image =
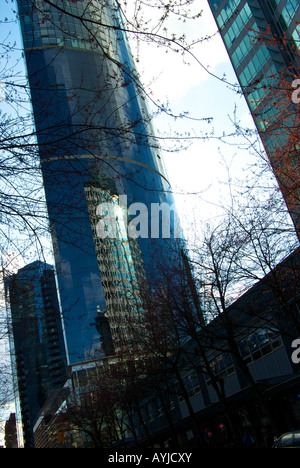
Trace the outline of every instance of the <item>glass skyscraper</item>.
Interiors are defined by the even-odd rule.
[[[211,9],[251,112],[260,135],[279,185],[297,231],[300,238],[300,189],[299,166],[299,104],[294,102],[292,98],[295,80],[300,78],[300,7],[299,0],[208,0]]]
[[[53,267],[39,260],[19,270],[18,273],[5,278],[6,294],[6,302],[9,313],[8,317],[11,330],[9,338],[10,342],[14,384],[16,395],[17,420],[18,424],[18,442],[28,448],[33,447],[33,428],[39,412],[52,391],[61,387],[67,379],[66,357],[55,275]]]
[[[158,261],[171,257],[174,264],[174,252],[180,239],[174,228],[177,218],[170,186],[157,142],[154,135],[143,89],[137,75],[117,6],[113,0],[48,1],[34,0],[17,0],[19,11],[35,123],[54,250],[60,298],[64,322],[68,360],[70,364],[103,355],[103,348],[96,325],[100,312],[109,318],[115,349],[126,349],[126,326],[121,325],[121,318],[133,311],[137,315],[143,313],[138,291],[140,285],[146,283],[150,287],[159,277]],[[170,217],[170,235],[157,231],[158,215],[162,225],[163,206]],[[108,211],[110,217],[115,220],[115,236],[109,236]],[[126,227],[130,225],[135,229],[135,236],[129,236]],[[99,225],[105,233],[107,237],[99,235]],[[99,214],[99,206],[109,207]]]

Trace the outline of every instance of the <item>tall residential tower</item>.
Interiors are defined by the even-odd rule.
[[[64,321],[69,364],[104,355],[96,325],[98,314],[108,316],[115,350],[126,349],[128,336],[121,319],[131,313],[141,314],[142,305],[139,299],[139,288],[156,282],[159,274],[158,261],[171,256],[173,264],[175,246],[180,240],[174,230],[176,215],[171,189],[153,131],[143,89],[139,81],[127,41],[119,9],[113,0],[75,0],[65,1],[17,0],[18,5],[36,129],[43,174],[46,198],[51,226],[60,297]],[[170,224],[170,233],[158,232],[157,228]],[[163,214],[170,215],[171,223],[160,221]]]

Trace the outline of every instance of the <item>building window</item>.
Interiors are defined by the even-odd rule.
[[[184,379],[184,384],[186,389],[187,389],[189,396],[193,396],[199,393],[200,393],[200,386],[198,378],[196,372],[194,372],[192,373]]]
[[[242,340],[239,344],[241,355],[247,364],[261,358],[265,355],[271,353],[275,349],[281,346],[282,342],[279,334],[271,330],[267,329],[260,329],[255,332],[251,334],[246,338]]]
[[[200,393],[200,386],[198,378],[196,371],[195,371],[184,378],[183,377],[183,382],[185,389],[190,397],[194,396]],[[184,400],[184,396],[183,396],[181,388],[179,384],[176,385],[177,390],[178,398],[179,403],[182,403]]]
[[[292,35],[293,38],[298,49],[300,49],[300,25],[298,25],[294,31]]]
[[[247,3],[240,13],[236,18],[224,36],[224,40],[226,44],[227,47],[230,48],[236,39],[244,29],[249,20],[252,16],[252,13]]]
[[[166,395],[166,399],[165,403],[166,405],[167,411],[172,411],[175,409],[175,405],[174,398],[173,396]],[[163,406],[161,400],[157,400],[157,404],[156,404],[158,416],[163,416],[165,413],[164,407]]]
[[[224,354],[220,354],[213,359],[209,364],[210,368],[209,373],[207,372],[206,378],[208,386],[212,385],[210,374],[213,372],[216,377],[220,379],[221,378],[225,378],[234,373],[235,371],[231,355],[227,353],[222,353]]]
[[[236,10],[238,5],[240,4],[240,0],[228,0],[224,5],[218,17],[217,18],[217,23],[221,29],[224,25],[232,15],[235,10]],[[214,11],[216,11],[219,6],[220,2],[221,1],[218,2],[214,1],[212,6]]]

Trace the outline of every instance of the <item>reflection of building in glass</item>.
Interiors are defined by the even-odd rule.
[[[130,352],[134,350],[135,340],[130,328],[140,323],[143,312],[142,303],[143,292],[146,282],[142,253],[137,239],[132,238],[128,236],[126,227],[129,220],[126,208],[122,206],[116,191],[108,188],[103,189],[103,185],[94,183],[85,188],[97,256],[106,304],[106,314],[111,330],[114,348],[117,353],[124,351]],[[101,205],[104,207],[102,219],[107,221],[102,221],[97,211]],[[103,222],[101,236],[97,229],[99,222]]]
[[[23,427],[18,435],[20,444],[23,436],[25,447],[33,447],[33,429],[37,415],[51,392],[65,383],[66,377],[66,359],[58,298],[57,294],[55,277],[53,268],[47,264],[37,261],[19,270],[17,274],[5,278],[7,305],[10,310],[12,362],[16,381],[15,387],[19,396],[17,406],[22,414],[17,414],[17,423],[22,419]]]
[[[157,258],[161,261],[164,256],[174,257],[169,247],[179,239],[139,238],[135,243],[103,242],[101,246],[95,243],[88,206],[90,198],[86,187],[96,187],[95,183],[102,183],[93,174],[105,175],[104,179],[113,181],[116,197],[127,195],[129,204],[142,203],[149,208],[152,203],[173,205],[173,198],[153,131],[142,87],[137,76],[124,31],[118,8],[113,0],[103,2],[94,0],[47,2],[36,0],[17,0],[18,4],[36,129],[43,174],[46,198],[52,233],[58,282],[65,330],[68,361],[72,364],[101,354],[95,319],[99,310],[106,310],[108,315],[118,317],[127,306],[117,297],[124,289],[132,296],[130,283],[125,284],[128,275],[134,275],[143,266],[147,281],[157,281]],[[117,287],[114,292],[108,283],[117,281]],[[107,258],[99,254],[101,248]],[[134,299],[126,297],[131,305]]]
[[[299,137],[298,133],[299,125],[299,111],[296,104],[292,102],[292,84],[295,79],[300,77],[300,65],[299,61],[300,43],[300,5],[298,0],[208,0],[225,45],[264,145],[274,172],[294,223],[299,233],[300,221]]]

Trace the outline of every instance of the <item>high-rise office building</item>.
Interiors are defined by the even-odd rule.
[[[175,245],[169,250],[170,244],[181,242],[174,230],[177,218],[170,186],[157,142],[154,135],[143,89],[139,81],[130,51],[119,10],[114,0],[47,1],[33,0],[17,0],[19,12],[38,143],[54,249],[61,305],[63,314],[68,359],[70,364],[99,356],[103,353],[96,325],[98,313],[105,313],[110,323],[115,349],[120,350],[129,344],[127,326],[120,320],[130,313],[138,315],[142,313],[138,290],[145,282],[149,287],[158,280],[159,273],[158,260],[171,256],[174,264]],[[169,225],[170,235],[165,230]]]
[[[300,75],[300,5],[298,0],[208,0],[211,9],[228,53],[263,143],[274,173],[276,177],[299,237],[300,237],[300,178],[299,164],[300,160],[299,149],[299,103],[293,100],[293,93]]]
[[[51,392],[63,385],[67,379],[66,364],[66,357],[55,275],[53,267],[42,262],[37,261],[19,270],[16,274],[5,277],[6,301],[9,314],[11,354],[14,384],[14,389],[16,393],[17,423],[19,444],[28,447],[33,447],[33,428],[38,414]]]

